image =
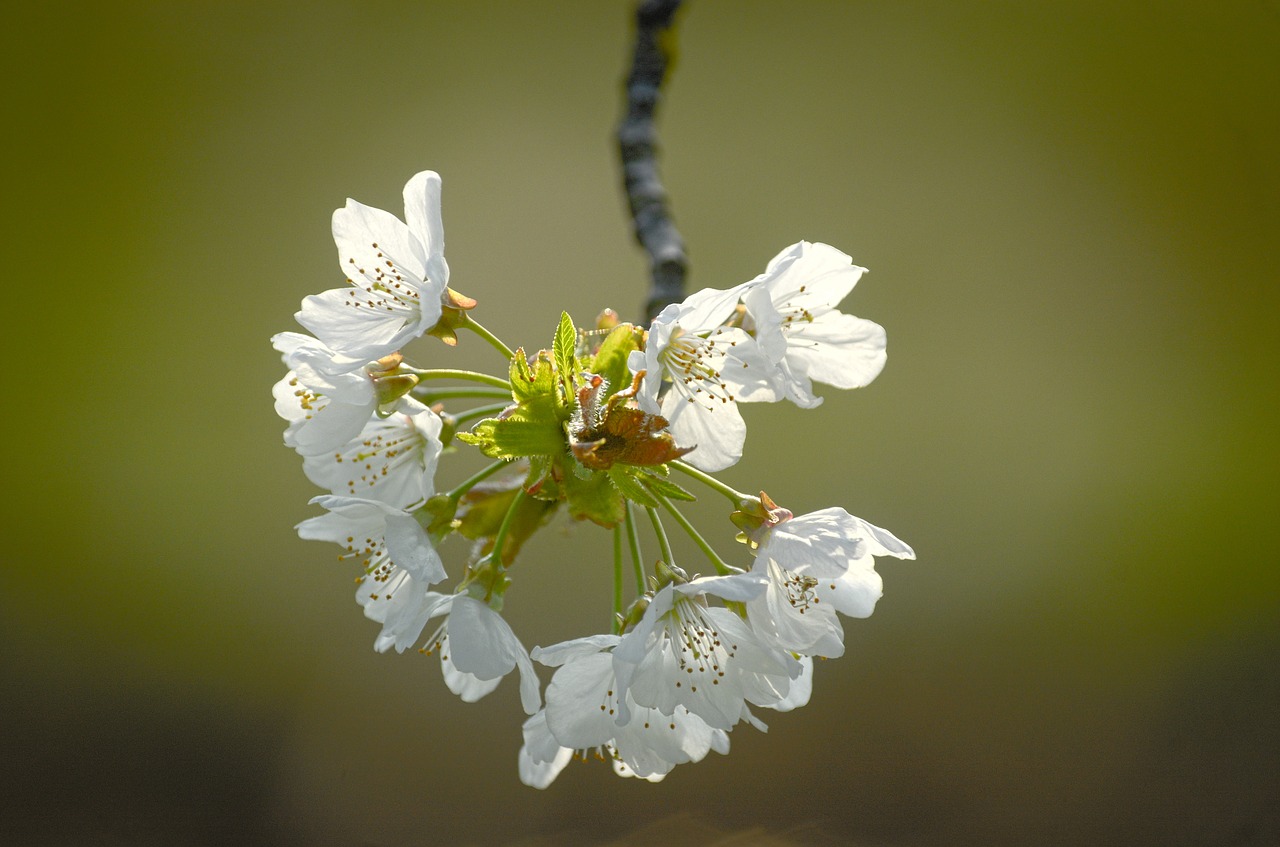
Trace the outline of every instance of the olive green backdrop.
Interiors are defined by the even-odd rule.
[[[848,655],[820,665],[810,706],[732,735],[734,749],[650,785],[615,779],[603,765],[572,765],[546,793],[517,783],[520,709],[510,680],[481,704],[463,705],[445,690],[434,658],[379,654],[332,549],[293,536],[313,493],[272,412],[269,389],[282,370],[267,337],[288,328],[301,297],[341,283],[328,218],[347,196],[400,213],[400,186],[417,169],[440,170],[453,285],[480,300],[479,319],[514,344],[545,345],[563,307],[585,322],[607,304],[633,317],[644,297],[645,265],[626,223],[611,139],[630,42],[628,3],[45,3],[8,14],[3,39],[5,538],[0,594],[1,842],[17,844],[353,844],[732,843],[1265,845],[1280,842],[1277,509],[1277,268],[1280,264],[1280,7],[1273,3],[776,3],[693,0],[679,26],[680,59],[661,116],[663,171],[691,257],[694,288],[751,279],[778,250],[802,238],[834,244],[871,269],[845,307],[888,328],[890,363],[875,384],[807,413],[785,406],[749,407],[747,458],[724,476],[738,488],[765,489],[798,512],[839,504],[912,542],[918,562],[884,561],[885,595],[872,619],[847,623]],[[607,534],[561,522],[538,538],[518,567],[507,615],[527,644],[546,644],[606,625]],[[494,366],[493,354],[469,339],[455,356],[433,341],[411,349],[419,364]],[[728,530],[715,503],[699,519]]]

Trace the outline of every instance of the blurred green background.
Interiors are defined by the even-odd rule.
[[[886,594],[871,620],[847,622],[848,655],[820,666],[811,705],[733,734],[733,754],[679,768],[660,786],[615,779],[602,765],[572,765],[546,793],[521,787],[514,768],[521,716],[513,682],[473,707],[446,692],[434,658],[379,654],[333,551],[292,534],[313,493],[273,414],[268,389],[282,372],[268,336],[290,328],[300,298],[340,283],[328,217],[348,196],[400,213],[400,186],[417,169],[440,170],[453,286],[481,300],[479,319],[513,344],[545,345],[562,307],[586,322],[604,305],[634,317],[644,297],[645,264],[628,231],[612,143],[631,31],[628,2],[552,3],[43,3],[9,14],[3,38],[5,236],[10,270],[3,336],[8,430],[4,451],[0,839],[5,844],[351,844],[736,843],[1262,845],[1280,843],[1280,581],[1277,577],[1277,269],[1280,265],[1280,6],[1274,3],[691,2],[679,25],[680,58],[660,118],[663,173],[691,256],[693,288],[751,279],[778,250],[802,238],[834,244],[871,269],[844,307],[888,328],[890,365],[870,388],[829,395],[821,410],[750,406],[747,456],[725,479],[748,491],[763,487],[798,513],[837,503],[909,540],[920,560],[882,563]],[[527,644],[549,644],[605,625],[608,535],[561,522],[530,544],[506,613]],[[492,353],[469,338],[455,355],[432,341],[409,350],[420,364],[493,366]],[[714,503],[699,518],[730,531]]]

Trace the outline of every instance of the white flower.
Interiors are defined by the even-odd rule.
[[[783,650],[761,638],[738,615],[728,609],[707,606],[708,595],[745,603],[765,592],[765,579],[754,573],[718,577],[705,577],[682,584],[668,584],[656,593],[639,624],[619,642],[612,655],[618,686],[617,725],[625,725],[631,718],[630,701],[672,715],[681,706],[714,728],[728,730],[747,714],[745,704],[767,705],[785,699],[792,679],[801,672],[799,664]]]
[[[323,495],[310,501],[329,510],[326,514],[303,521],[296,528],[302,539],[336,542],[345,549],[338,559],[359,561],[362,571],[356,597],[368,617],[384,625],[374,645],[380,653],[393,646],[401,653],[416,642],[432,610],[428,586],[444,579],[446,575],[442,562],[425,531],[413,516],[383,503],[357,498]]]
[[[916,557],[910,547],[886,531],[850,514],[843,509],[835,507],[781,521],[769,530],[757,551],[753,572],[768,578],[765,593],[747,603],[748,617],[756,631],[790,651],[809,656],[837,657],[843,653],[843,629],[836,613],[862,618],[869,616],[882,593],[882,579],[874,569],[874,556],[893,556],[902,560]]]
[[[444,242],[440,210],[441,180],[437,173],[425,170],[411,178],[404,188],[405,223],[393,215],[348,199],[345,207],[334,212],[332,227],[341,265],[349,286],[306,297],[296,319],[340,356],[360,364],[379,359],[426,332],[439,321],[450,274],[443,254]]]
[[[277,413],[290,424],[285,433],[285,444],[304,455],[316,455],[335,450],[357,436],[376,410],[378,397],[368,367],[343,360],[320,341],[298,333],[286,332],[272,336],[273,346],[279,351],[289,372],[273,389]]]
[[[776,381],[776,366],[769,362],[756,342],[742,329],[722,326],[735,310],[745,286],[723,291],[704,288],[681,303],[668,306],[655,318],[649,330],[645,350],[630,354],[629,365],[633,372],[647,371],[637,401],[644,411],[665,416],[677,445],[696,448],[685,460],[705,471],[718,471],[735,464],[741,456],[747,431],[736,404],[737,395],[764,392]],[[660,402],[658,396],[664,376],[672,385]]]
[[[593,749],[598,757],[612,761],[616,773],[659,782],[677,764],[700,761],[711,750],[728,752],[728,736],[723,730],[713,729],[682,706],[668,714],[639,705],[618,690],[610,650],[622,640],[617,635],[599,635],[567,642],[547,648],[535,648],[533,656],[546,665],[559,666],[547,690],[546,710],[525,723],[525,746],[521,753],[521,773],[527,784],[546,787],[575,751],[582,751],[582,759]],[[628,719],[618,723],[620,698],[627,698]]]
[[[377,500],[399,508],[408,508],[423,502],[434,494],[434,474],[442,446],[439,436],[443,425],[440,417],[422,404],[410,398],[401,398],[395,412],[386,418],[371,417],[358,436],[331,454],[304,457],[303,470],[312,482],[337,494]]]
[[[446,619],[420,650],[425,653],[439,652],[443,677],[448,688],[465,702],[475,702],[495,689],[505,675],[515,669],[519,670],[521,703],[527,714],[535,714],[541,706],[539,682],[528,653],[503,618],[486,604],[466,594],[442,595],[432,593],[432,598],[439,598],[431,610],[430,616],[447,615]]]
[[[886,337],[883,328],[871,321],[844,314],[836,308],[854,287],[866,269],[853,265],[851,257],[828,245],[801,241],[781,252],[769,264],[766,271],[744,290],[743,302],[754,324],[757,341],[772,363],[777,364],[779,377],[772,390],[762,390],[742,395],[742,400],[777,400],[784,396],[803,407],[812,408],[823,401],[812,392],[812,380],[846,389],[868,385],[882,370],[886,361]]]

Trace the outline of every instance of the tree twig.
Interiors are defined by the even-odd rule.
[[[650,320],[667,305],[682,301],[688,264],[683,241],[670,216],[666,192],[659,177],[655,152],[657,137],[654,115],[667,69],[672,62],[671,27],[681,0],[642,0],[637,4],[635,49],[632,65],[625,84],[626,113],[617,131],[625,191],[633,220],[635,236],[650,260],[651,286],[646,305],[646,319]]]

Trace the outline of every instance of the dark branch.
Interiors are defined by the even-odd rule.
[[[683,242],[669,214],[666,193],[659,178],[655,152],[657,137],[654,116],[664,78],[672,57],[669,49],[670,29],[681,0],[642,0],[637,5],[635,50],[632,66],[626,81],[626,113],[617,131],[625,189],[637,239],[649,257],[652,283],[646,306],[646,319],[650,320],[667,305],[683,301],[687,261]]]

